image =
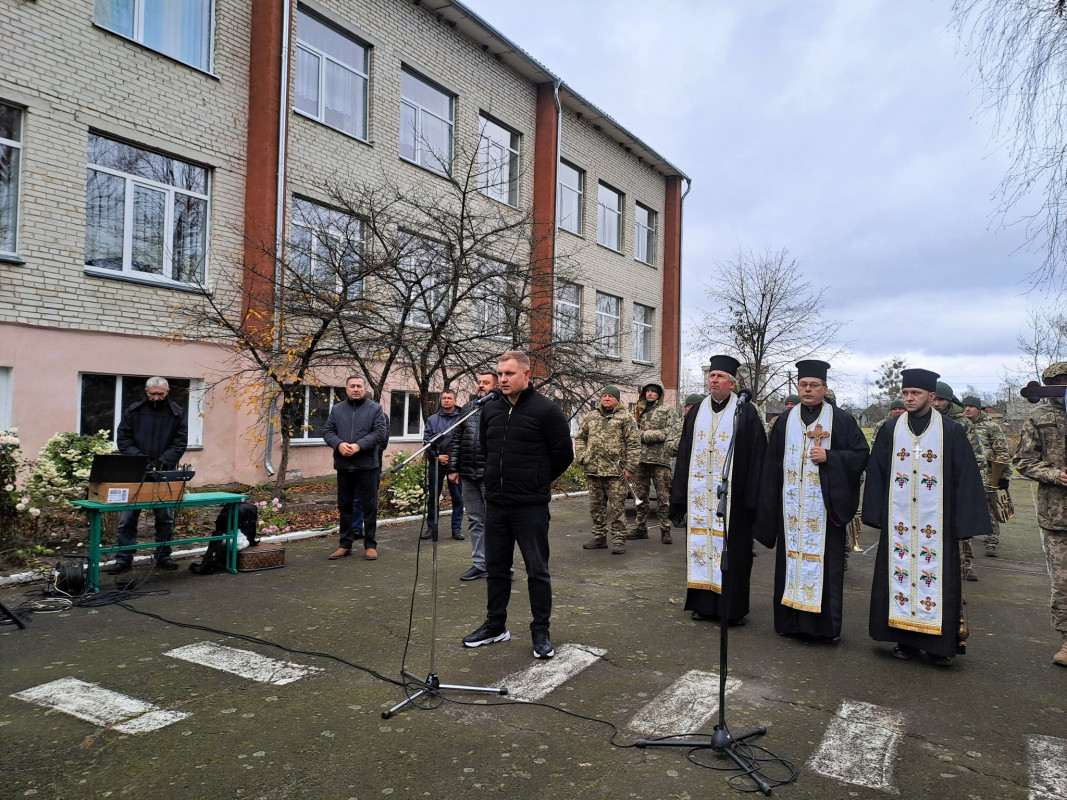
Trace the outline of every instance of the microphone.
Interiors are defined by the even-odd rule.
[[[741,388],[738,393],[738,406],[751,401],[753,396],[752,390],[748,388]]]
[[[490,391],[483,397],[476,400],[474,405],[482,406],[492,400],[501,397],[503,393],[501,389],[498,387]]]

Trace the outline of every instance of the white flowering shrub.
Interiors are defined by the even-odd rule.
[[[0,429],[0,550],[7,551],[22,542],[36,531],[40,509],[33,505],[27,492],[19,490],[17,486],[18,474],[22,463],[21,446],[16,427],[6,431]]]
[[[52,436],[42,449],[26,484],[27,493],[37,502],[43,505],[68,505],[70,500],[84,499],[92,460],[95,455],[111,453],[115,449],[108,431],[102,430],[94,434],[58,433]]]

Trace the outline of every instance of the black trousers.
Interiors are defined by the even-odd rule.
[[[355,498],[359,496],[363,517],[364,549],[377,548],[376,529],[379,485],[381,473],[380,469],[365,469],[361,470],[337,470],[337,501],[340,520],[339,547],[351,550],[355,535],[353,506]]]
[[[511,592],[510,570],[513,564],[516,543],[526,564],[532,621],[529,628],[548,631],[552,604],[551,580],[548,566],[549,556],[548,534],[550,518],[548,504],[527,506],[503,505],[490,501],[486,503],[485,528],[485,543],[487,579],[487,621],[495,625],[505,626],[507,618],[507,607]]]

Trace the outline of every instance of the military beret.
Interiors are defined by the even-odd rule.
[[[944,382],[939,380],[936,384],[935,393],[939,399],[950,400],[954,397],[954,391],[951,386]]]
[[[980,409],[984,406],[981,401],[978,397],[971,395],[962,397],[962,405],[967,406],[972,406]]]

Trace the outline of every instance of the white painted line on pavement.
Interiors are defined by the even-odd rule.
[[[22,691],[10,696],[44,707],[55,709],[102,727],[110,727],[126,733],[142,733],[156,730],[190,716],[188,713],[162,710],[154,704],[124,695],[78,679],[68,677]]]
[[[853,784],[882,790],[891,788],[893,762],[905,728],[905,716],[901,713],[869,703],[846,700],[841,705],[827,729],[819,746],[808,762],[809,768],[823,775]]]
[[[568,680],[595,662],[608,651],[579,644],[566,643],[557,648],[555,657],[546,661],[540,661],[505,678],[500,685],[508,689],[508,698],[526,701],[538,701]]]
[[[309,666],[269,658],[253,652],[229,647],[210,642],[201,642],[170,650],[165,655],[234,674],[247,679],[277,685],[288,684],[309,675],[324,671],[321,667]]]
[[[1048,736],[1030,736],[1028,740],[1028,751],[1030,790],[1029,800],[1061,800],[1067,796],[1067,740]]]
[[[646,705],[627,725],[630,730],[647,732],[649,736],[662,736],[670,734],[691,734],[699,731],[702,727],[718,710],[719,674],[715,672],[692,670],[683,675]],[[727,677],[726,692],[730,693],[740,687],[741,681]]]

